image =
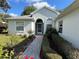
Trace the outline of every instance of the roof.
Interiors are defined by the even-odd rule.
[[[57,15],[61,14],[55,9],[53,9],[49,7],[45,6],[43,7],[38,9],[31,13],[32,15],[36,13],[40,10],[44,8],[45,8],[51,11],[56,13]]]
[[[61,12],[61,14],[56,18],[59,19],[71,13],[78,8],[79,8],[79,0],[75,0],[72,4],[65,9],[63,9],[65,10]]]
[[[17,16],[5,18],[7,20],[25,20],[30,21],[34,21],[33,17],[31,17],[28,15],[29,16],[25,15],[27,16]]]
[[[48,9],[50,11],[55,12],[58,16],[60,13],[55,9],[53,9],[49,7],[44,6],[44,7],[41,8],[36,10],[29,15],[21,16],[17,16],[5,18],[5,20],[25,20],[30,21],[28,20],[33,21],[34,21],[34,18],[30,16],[36,13],[40,10],[44,8]]]

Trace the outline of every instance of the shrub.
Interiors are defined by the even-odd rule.
[[[46,34],[45,34],[49,39],[52,33],[58,35],[59,35],[57,31],[55,30],[57,29],[51,28],[50,28],[46,30]]]
[[[33,31],[31,30],[29,30],[28,33],[30,35],[32,35]]]
[[[44,36],[42,46],[42,58],[40,59],[62,59],[62,56],[57,53],[57,52],[50,48],[49,43],[47,37]]]
[[[46,52],[41,53],[43,54],[42,57],[42,59],[49,59],[47,55],[46,56]]]
[[[27,37],[26,33],[25,35],[21,35],[22,38],[27,38]]]
[[[5,30],[7,29],[7,24],[5,23],[0,22],[0,33],[1,33]]]
[[[35,35],[31,35],[27,38],[30,39],[35,39]]]
[[[59,53],[58,53],[62,55],[63,59],[79,59],[79,50],[73,47],[71,43],[65,40],[64,38],[63,38],[57,34],[57,31],[55,31],[55,28],[54,31],[51,32],[51,31],[49,31],[46,33],[47,34],[47,37],[49,41],[50,47]],[[51,30],[53,30],[52,28]],[[55,31],[55,32],[54,31]]]

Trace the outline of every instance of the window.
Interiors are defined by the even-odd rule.
[[[23,31],[24,29],[23,28],[25,27],[21,26],[17,26],[17,29],[16,27],[17,31]]]
[[[59,33],[62,33],[63,25],[63,21],[59,21]]]
[[[16,31],[24,31],[24,22],[16,22]]]
[[[52,28],[52,24],[47,24],[47,29],[48,29]]]

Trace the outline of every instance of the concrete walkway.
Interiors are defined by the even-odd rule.
[[[41,45],[43,40],[43,36],[39,35],[36,35],[36,37],[34,41],[29,45],[23,54],[24,55],[24,59],[25,59],[26,56],[26,58],[27,59],[26,55],[27,56],[30,58],[31,56],[32,58],[33,59],[40,59],[39,54],[40,56]]]

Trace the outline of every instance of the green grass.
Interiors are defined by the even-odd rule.
[[[25,39],[21,37],[23,36],[21,36],[9,35],[4,35],[6,34],[2,35],[4,34],[0,34],[0,57],[3,52],[2,49],[4,47],[8,47],[6,46],[11,45],[11,40],[13,45],[11,46],[13,46],[23,41]]]
[[[54,53],[47,53],[47,56],[51,59],[61,59],[63,58],[59,55]]]
[[[0,22],[2,22],[3,21],[1,15],[0,18]]]
[[[3,53],[2,48],[4,47],[0,46],[0,58],[2,53]]]
[[[5,46],[10,43],[11,43],[12,40],[13,44],[17,44],[24,40],[25,39],[20,36],[10,35],[9,35],[0,34],[0,44],[1,46]]]

